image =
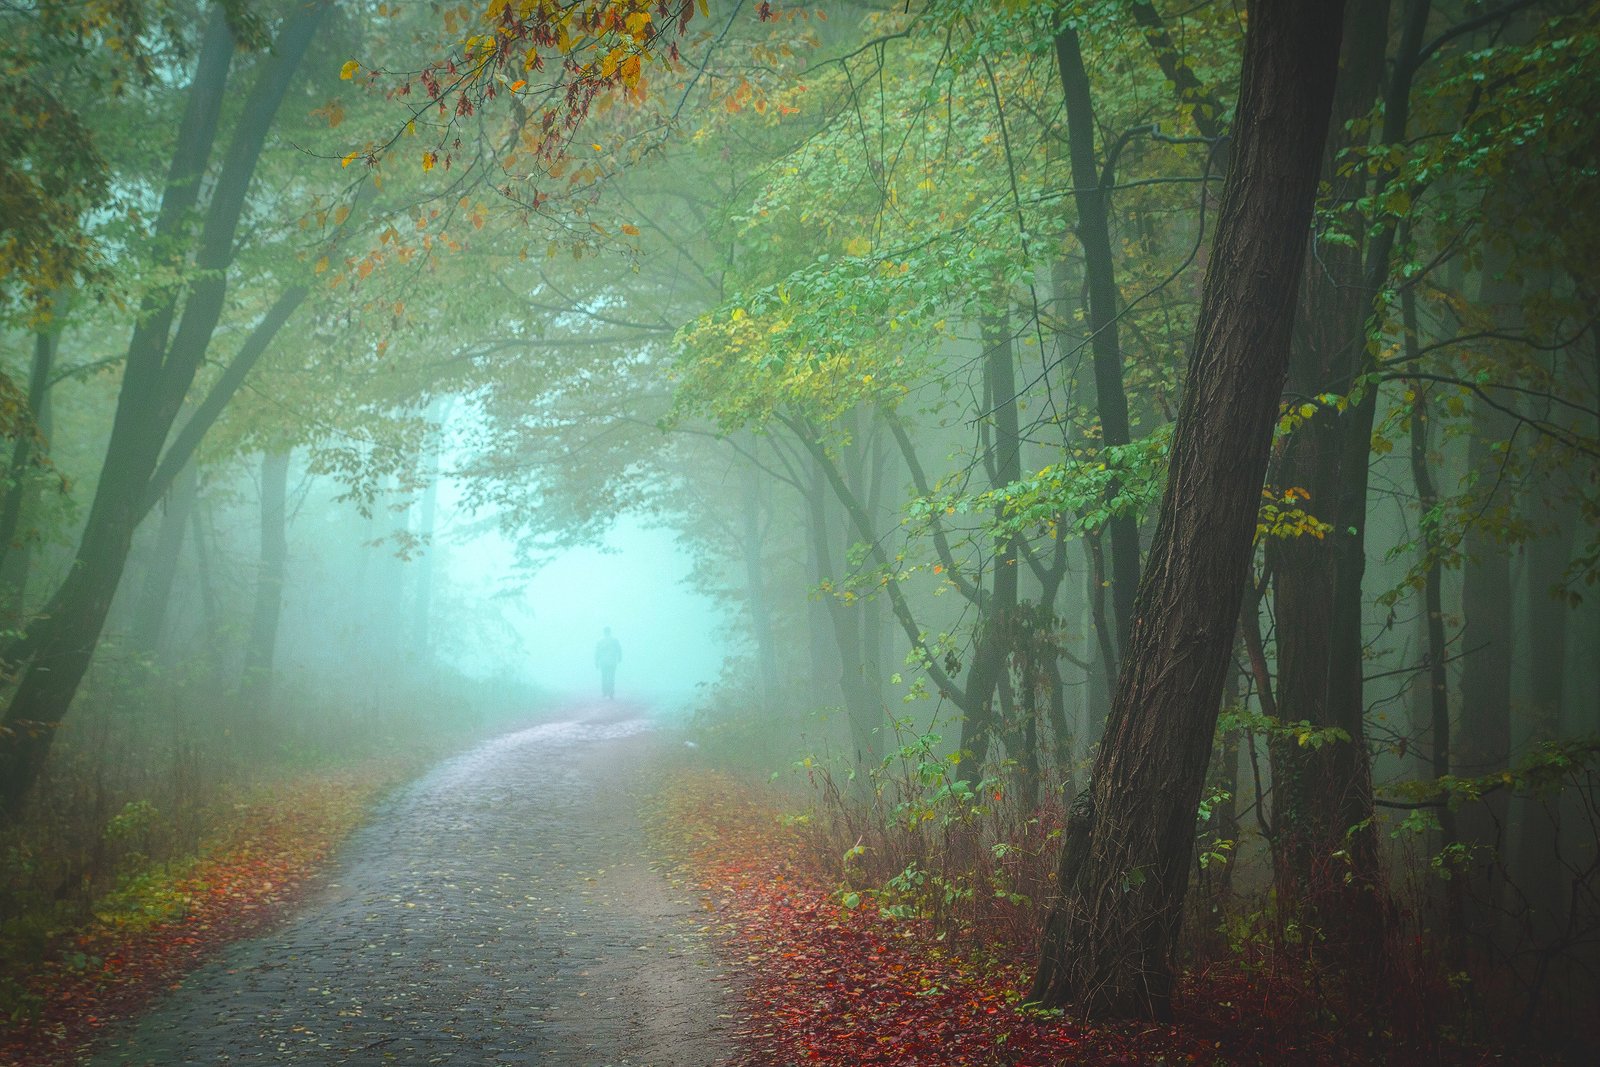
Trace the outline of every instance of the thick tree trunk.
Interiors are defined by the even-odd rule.
[[[1289,912],[1305,906],[1325,936],[1342,950],[1360,951],[1380,943],[1370,935],[1377,909],[1378,855],[1364,723],[1362,616],[1370,441],[1377,404],[1377,387],[1369,384],[1344,414],[1323,406],[1290,438],[1279,480],[1310,493],[1309,510],[1333,527],[1327,539],[1299,538],[1272,542],[1275,603],[1280,646],[1277,700],[1284,720],[1343,730],[1351,741],[1314,747],[1280,743],[1273,746],[1275,871],[1280,907]],[[1347,52],[1324,164],[1356,244],[1324,243],[1308,269],[1288,394],[1295,403],[1326,392],[1350,393],[1368,362],[1367,345],[1381,288],[1387,279],[1396,226],[1388,219],[1365,244],[1368,220],[1353,207],[1363,194],[1381,192],[1388,176],[1381,174],[1370,189],[1362,174],[1338,174],[1338,157],[1350,141],[1343,124],[1368,112],[1383,86],[1389,0],[1360,0],[1350,6],[1346,23]],[[1428,0],[1408,0],[1393,71],[1386,90],[1382,142],[1395,144],[1404,137],[1409,113],[1410,84],[1429,10]]]
[[[1029,999],[1051,1006],[1068,1006],[1088,1017],[1170,1017],[1172,961],[1191,864],[1196,813],[1243,595],[1261,489],[1287,361],[1294,303],[1336,76],[1343,4],[1310,0],[1250,4],[1233,155],[1172,447],[1169,476],[1104,741],[1095,765],[1089,810],[1073,817],[1063,850],[1058,897],[1047,920],[1040,967]]]
[[[1054,39],[1067,116],[1070,163],[1078,221],[1077,234],[1085,256],[1091,350],[1103,443],[1108,446],[1128,445],[1131,433],[1117,322],[1119,300],[1109,226],[1109,189],[1103,186],[1094,151],[1094,121],[1090,86],[1076,30],[1064,27]],[[1122,513],[1107,522],[1114,626],[1111,643],[1120,657],[1127,639],[1140,572],[1140,542],[1137,516]],[[1114,676],[1119,669],[1114,662],[1107,673]],[[1113,495],[1119,490],[1115,482],[1107,491]]]
[[[251,626],[245,650],[240,688],[244,713],[258,721],[265,712],[271,694],[274,663],[287,567],[287,477],[291,455],[290,449],[264,453],[260,469],[260,549],[257,584]]]

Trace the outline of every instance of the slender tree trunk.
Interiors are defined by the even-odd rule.
[[[745,567],[747,605],[751,630],[756,649],[757,671],[762,707],[769,712],[777,707],[779,696],[779,669],[770,596],[767,586],[768,563],[765,558],[765,540],[762,521],[764,512],[760,472],[752,467],[746,471],[743,499],[740,512],[741,553]]]
[[[869,685],[863,662],[862,614],[857,603],[847,603],[834,593],[824,593],[823,597],[839,667],[838,682],[850,726],[855,764],[858,770],[865,771],[877,765],[882,757],[883,704]],[[830,541],[834,530],[823,495],[815,491],[807,497],[810,510],[810,532],[821,581],[836,581],[840,573],[835,569]]]
[[[966,695],[971,706],[963,720],[960,748],[964,762],[970,757],[973,775],[981,777],[994,736],[1003,726],[994,701],[995,690],[1001,681],[1010,648],[1018,601],[1017,543],[1012,538],[994,547],[989,594],[979,606],[978,631],[967,676]],[[991,315],[983,322],[985,393],[994,422],[989,438],[987,462],[993,485],[1000,486],[1020,479],[1020,444],[1017,413],[1014,356],[1008,322],[1004,315]],[[1003,509],[996,508],[996,520],[1003,519]],[[1023,753],[1012,752],[1020,761]]]
[[[829,524],[828,509],[829,486],[818,465],[812,464],[809,490],[803,497],[808,521],[805,525],[808,573],[816,582],[832,578],[831,566],[825,564],[826,550],[822,542]],[[841,670],[836,647],[832,645],[832,626],[829,607],[824,596],[808,597],[806,616],[812,678],[816,684],[826,687],[839,676]],[[820,694],[816,694],[820,704],[829,704],[833,702]]]
[[[1084,576],[1085,612],[1087,619],[1086,633],[1093,647],[1086,647],[1087,661],[1095,665],[1087,673],[1088,698],[1084,742],[1085,746],[1097,744],[1103,736],[1105,723],[1111,704],[1111,695],[1115,677],[1116,644],[1106,606],[1102,534],[1097,531],[1086,533],[1083,542],[1086,565]]]
[[[1104,741],[1097,758],[1088,811],[1074,811],[1063,848],[1058,897],[1047,921],[1039,970],[1029,999],[1050,1006],[1069,1006],[1088,1017],[1170,1017],[1174,951],[1190,869],[1196,815],[1249,566],[1260,492],[1287,365],[1294,304],[1337,70],[1343,4],[1321,0],[1283,0],[1250,4],[1233,155],[1172,447],[1169,476]]]
[[[1119,300],[1109,226],[1110,174],[1103,179],[1095,159],[1092,96],[1077,32],[1070,27],[1060,30],[1055,39],[1059,75],[1063,84],[1074,197],[1078,215],[1078,236],[1085,255],[1089,319],[1097,400],[1103,443],[1109,447],[1129,444],[1131,434],[1117,322]],[[1140,569],[1140,542],[1137,516],[1122,513],[1108,521],[1114,627],[1111,643],[1120,656],[1131,622]],[[1119,667],[1113,662],[1107,673],[1114,677]],[[1120,487],[1114,482],[1107,492],[1114,496]]]
[[[21,535],[23,516],[37,493],[31,490],[29,473],[35,462],[35,442],[47,448],[51,429],[50,385],[60,333],[55,329],[36,332],[29,382],[28,401],[34,432],[19,435],[13,449],[9,482],[0,511],[0,604],[19,616],[22,611],[31,559],[31,536]]]
[[[208,505],[202,496],[197,495],[195,506],[191,510],[191,538],[193,542],[202,621],[208,658],[215,669],[221,657],[222,649],[218,636],[221,631],[221,615],[211,558],[213,536],[208,523]]]
[[[1416,381],[1412,386],[1414,396],[1410,432],[1410,459],[1419,502],[1422,547],[1425,556],[1423,585],[1427,708],[1427,751],[1430,758],[1429,770],[1436,780],[1451,774],[1452,733],[1447,676],[1448,649],[1443,614],[1443,584],[1439,519],[1434,513],[1439,497],[1433,480],[1428,441],[1431,419],[1426,384]],[[1464,929],[1463,899],[1459,879],[1450,878],[1441,885],[1448,953],[1455,951]],[[1419,346],[1414,293],[1408,288],[1402,299],[1408,356],[1416,356]],[[1437,809],[1440,850],[1447,849],[1458,840],[1455,809],[1447,806]]]
[[[245,714],[254,717],[257,723],[266,712],[272,689],[273,669],[283,598],[288,556],[287,539],[287,477],[291,455],[290,449],[269,451],[263,455],[260,470],[260,552],[254,609],[243,662],[241,693]]]
[[[140,591],[139,603],[135,616],[134,646],[149,656],[159,652],[165,630],[167,613],[190,518],[198,496],[199,475],[196,463],[185,466],[173,484],[158,530],[153,554]]]
[[[1567,651],[1570,608],[1565,599],[1554,596],[1552,590],[1563,584],[1577,528],[1583,522],[1574,501],[1566,499],[1555,506],[1554,530],[1527,545],[1526,597],[1528,645],[1532,659],[1528,697],[1531,708],[1529,727],[1530,741],[1546,741],[1562,736],[1563,692],[1569,669]],[[1561,867],[1559,815],[1561,796],[1519,797],[1522,832],[1518,836],[1514,853],[1514,879],[1529,906],[1528,929],[1537,943],[1547,944],[1563,929],[1569,906],[1570,876]],[[1530,500],[1530,510],[1543,502]]]
[[[440,477],[441,451],[453,401],[447,398],[438,398],[430,405],[429,417],[433,424],[426,443],[426,485],[423,492],[418,513],[418,533],[420,553],[417,563],[410,644],[421,664],[429,664],[433,655],[431,640],[432,607],[437,558],[442,550],[436,539],[438,488]]]

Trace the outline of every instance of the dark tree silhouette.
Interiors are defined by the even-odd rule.
[[[1030,999],[1097,1017],[1168,1017],[1173,955],[1189,873],[1196,814],[1240,608],[1269,446],[1287,366],[1294,305],[1337,70],[1343,3],[1296,0],[1250,4],[1232,157],[1172,448],[1168,480],[1092,785],[1070,816],[1060,867],[1058,898],[1047,920],[1041,961]]]

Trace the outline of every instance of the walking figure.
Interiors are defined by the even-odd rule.
[[[600,669],[602,694],[606,698],[613,698],[614,694],[616,669],[622,658],[620,643],[612,636],[611,627],[604,627],[602,639],[596,644],[594,659],[596,667]]]

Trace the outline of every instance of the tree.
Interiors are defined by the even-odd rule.
[[[91,660],[128,557],[135,528],[150,508],[149,487],[178,414],[193,385],[223,310],[237,233],[262,147],[330,0],[294,6],[250,92],[219,169],[194,250],[195,279],[182,300],[173,288],[149,294],[130,341],[111,438],[74,564],[51,602],[47,615],[33,623],[6,658],[21,677],[5,713],[5,734],[0,737],[0,818],[11,818],[41,771],[57,725],[66,714]],[[196,206],[218,128],[222,100],[235,47],[235,35],[225,12],[214,10],[205,32],[155,230],[157,243],[182,249],[190,213]]]
[[[1199,321],[1174,435],[1167,483],[1109,719],[1086,802],[1074,807],[1059,868],[1059,893],[1046,922],[1040,965],[1029,998],[1047,1006],[1069,1006],[1091,1017],[1169,1017],[1173,958],[1189,871],[1196,813],[1238,618],[1281,385],[1286,375],[1293,307],[1335,84],[1343,4],[1299,1],[1250,4],[1232,156],[1212,258],[1207,266]]]

